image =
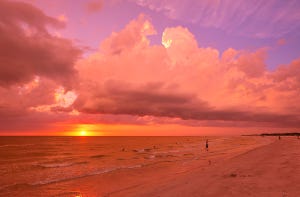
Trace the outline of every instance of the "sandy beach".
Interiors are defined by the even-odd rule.
[[[300,141],[293,137],[283,137],[282,139],[268,145],[256,148],[252,150],[216,165],[212,164],[210,167],[203,170],[199,169],[183,174],[177,176],[167,180],[149,183],[114,193],[110,196],[300,196]]]

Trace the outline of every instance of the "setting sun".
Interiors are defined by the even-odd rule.
[[[87,132],[85,130],[81,130],[83,131],[80,131],[80,136],[87,136]]]
[[[69,132],[66,132],[65,135],[70,136],[97,136],[101,135],[102,137],[102,132],[100,130],[101,127],[99,125],[89,124],[77,124],[75,125],[71,125],[69,128]]]

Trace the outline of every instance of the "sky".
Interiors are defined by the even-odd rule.
[[[255,0],[251,1],[241,0],[88,0],[0,0],[0,135],[96,135],[105,136],[140,135],[235,135],[268,132],[300,131],[300,0]]]

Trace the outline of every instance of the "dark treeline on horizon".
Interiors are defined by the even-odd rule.
[[[246,135],[242,135],[245,136],[300,136],[300,133],[296,132],[292,132],[294,133],[264,133],[258,134]]]

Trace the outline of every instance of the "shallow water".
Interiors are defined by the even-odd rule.
[[[20,194],[31,187],[73,180],[95,175],[111,173],[117,170],[124,169],[128,169],[133,170],[165,162],[171,163],[169,165],[188,164],[196,160],[202,160],[221,158],[232,156],[235,152],[239,152],[243,150],[257,145],[257,138],[243,137],[209,137],[209,151],[205,151],[205,137],[0,137],[0,195],[3,194],[7,195],[12,194],[16,195],[16,191]],[[76,196],[78,195],[69,193],[65,196]],[[64,190],[57,192],[64,196]],[[46,194],[50,196],[54,194]]]

